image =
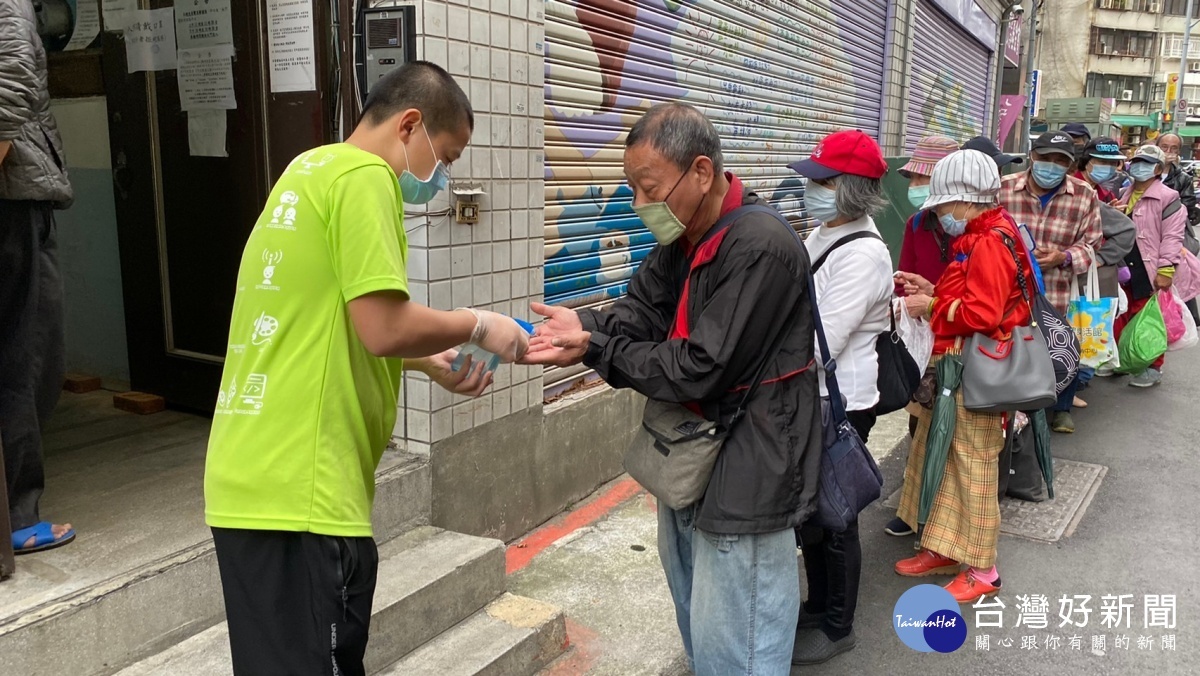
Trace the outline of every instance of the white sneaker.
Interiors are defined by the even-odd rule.
[[[1149,388],[1160,384],[1162,379],[1161,371],[1151,368],[1147,368],[1146,370],[1132,377],[1129,383],[1130,386],[1140,388]]]
[[[1095,369],[1095,377],[1113,377],[1115,374],[1115,368],[1109,363],[1105,363]]]

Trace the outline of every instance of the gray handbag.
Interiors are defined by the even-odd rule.
[[[1022,263],[1008,237],[1004,238],[1016,263],[1018,284],[1034,319],[1030,326],[1015,327],[1008,340],[997,340],[977,332],[967,342],[963,354],[963,369],[961,387],[964,408],[975,412],[996,413],[1023,410],[1035,410],[1048,407],[1057,402],[1055,368],[1045,339],[1037,324],[1036,315],[1033,311]]]
[[[681,404],[648,399],[644,409],[642,423],[624,459],[625,471],[663,504],[675,510],[683,509],[699,501],[706,491],[717,457],[730,431],[745,416],[746,408],[761,382],[767,367],[779,352],[785,337],[791,333],[794,319],[781,332],[750,382],[734,414],[724,423],[708,420]]]

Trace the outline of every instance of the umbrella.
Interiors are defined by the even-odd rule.
[[[1034,427],[1035,441],[1035,451],[1047,489],[1049,499],[1054,499],[1053,479],[1054,480],[1053,460],[1051,452],[1051,437],[1045,409],[1033,413],[1031,420]]]
[[[946,461],[955,430],[957,413],[956,393],[961,383],[963,367],[960,354],[947,353],[936,365],[937,391],[932,410],[932,417],[926,443],[918,516],[918,525],[925,524],[943,479]]]

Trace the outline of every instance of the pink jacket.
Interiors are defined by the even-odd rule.
[[[1179,197],[1178,193],[1160,181],[1154,181],[1135,205],[1132,216],[1137,232],[1137,244],[1151,281],[1156,277],[1158,267],[1174,266],[1176,270],[1173,283],[1174,292],[1185,301],[1200,295],[1200,261],[1184,248],[1184,229],[1187,225],[1187,209],[1182,207],[1164,221],[1162,217],[1163,209]],[[1132,185],[1122,193],[1122,202],[1128,202],[1133,190]]]

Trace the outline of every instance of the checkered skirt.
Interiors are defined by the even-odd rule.
[[[920,537],[922,547],[970,566],[987,569],[995,564],[1000,522],[998,498],[998,462],[1004,443],[1003,415],[972,412],[963,407],[961,390],[956,394],[957,414],[954,436],[948,454],[943,479]],[[917,523],[926,444],[933,412],[922,407],[918,416],[918,424],[906,465],[903,488],[897,515],[912,527]]]

